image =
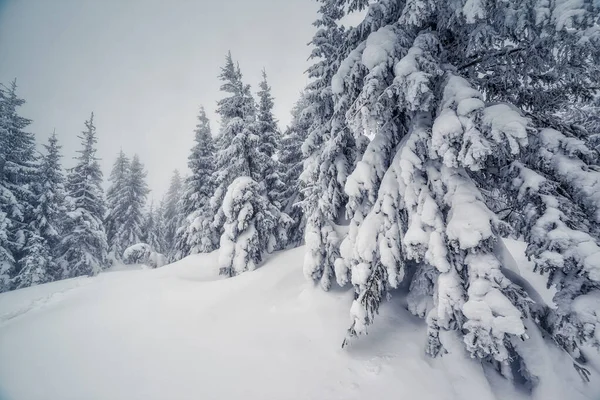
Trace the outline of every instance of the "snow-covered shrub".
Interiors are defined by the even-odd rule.
[[[152,250],[150,245],[143,243],[137,243],[127,248],[124,252],[122,258],[124,263],[128,265],[135,264],[141,264],[149,266],[153,268],[158,268],[167,264],[167,259],[165,255]]]
[[[143,243],[137,243],[127,248],[123,253],[123,262],[126,264],[148,264],[152,251],[151,247],[147,244]]]
[[[156,252],[152,251],[149,257],[147,265],[153,268],[159,268],[163,266],[168,264],[167,258],[163,254]]]
[[[254,270],[262,260],[265,253],[271,252],[276,244],[278,225],[277,211],[260,193],[260,189],[257,183],[249,177],[243,176],[235,179],[226,192],[222,206],[225,218],[224,232],[221,237],[220,244],[219,258],[220,274],[228,276],[234,276],[244,272]]]

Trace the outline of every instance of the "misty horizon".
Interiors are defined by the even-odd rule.
[[[63,149],[65,168],[72,167],[79,144],[78,136],[85,127],[84,123],[94,111],[98,137],[98,153],[105,179],[121,148],[130,157],[136,152],[148,171],[149,197],[157,203],[167,190],[172,173],[176,168],[183,176],[188,173],[187,160],[193,141],[198,109],[203,105],[210,120],[213,136],[218,135],[219,119],[215,112],[217,101],[220,97],[218,75],[229,50],[240,65],[246,83],[250,84],[254,95],[264,67],[276,101],[274,111],[281,131],[291,120],[290,111],[308,81],[305,73],[310,53],[309,42],[314,30],[311,24],[316,17],[316,4],[306,0],[248,2],[241,0],[225,3],[179,2],[175,8],[168,2],[139,0],[124,2],[64,1],[60,2],[3,0],[0,4],[0,80],[6,85],[16,78],[19,96],[27,101],[22,108],[23,116],[32,120],[28,130],[36,134],[38,145],[46,143],[48,137],[55,130]],[[240,9],[232,15],[229,7]]]

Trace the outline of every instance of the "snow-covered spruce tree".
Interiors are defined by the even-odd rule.
[[[126,205],[125,212],[122,219],[122,223],[117,227],[116,240],[125,249],[132,245],[139,243],[141,241],[143,220],[143,211],[149,191],[146,181],[146,173],[143,165],[140,161],[138,156],[134,155],[129,167],[125,182],[125,197],[124,202]]]
[[[274,234],[277,239],[271,250],[284,247],[287,242],[286,231],[291,219],[285,214],[279,211],[277,206],[273,204],[267,195],[266,190],[265,165],[269,165],[271,158],[260,150],[262,138],[256,133],[257,120],[255,104],[250,91],[250,87],[242,82],[242,76],[239,66],[235,67],[230,53],[226,58],[226,64],[222,69],[219,77],[223,83],[220,90],[229,95],[219,101],[217,112],[221,117],[221,132],[218,138],[218,151],[216,157],[216,168],[214,176],[215,192],[210,201],[212,212],[214,213],[213,226],[221,236],[226,218],[223,208],[223,200],[230,184],[237,178],[243,176],[249,177],[258,184],[260,189],[259,194],[267,198],[271,214],[276,217],[279,222],[275,225],[278,231]]]
[[[279,147],[280,138],[281,134],[277,126],[277,122],[273,114],[274,99],[271,93],[271,88],[268,83],[266,71],[263,68],[262,75],[262,79],[259,85],[260,89],[257,94],[258,98],[258,110],[256,118],[256,123],[255,132],[258,137],[258,151],[261,156],[259,164],[262,168],[264,190],[270,202],[280,209],[283,195],[285,188],[282,176],[282,170],[279,161],[274,157]]]
[[[539,315],[540,307],[531,308],[527,294],[507,278],[503,269],[499,238],[510,229],[496,214],[497,204],[480,189],[483,185],[493,186],[510,200],[514,184],[522,195],[531,193],[531,180],[507,179],[524,165],[550,176],[573,198],[582,215],[594,215],[595,194],[584,186],[599,175],[594,169],[565,168],[586,159],[579,142],[565,141],[554,131],[538,131],[561,104],[572,99],[589,97],[598,79],[598,51],[594,15],[598,15],[597,5],[568,3],[541,8],[541,3],[520,2],[486,4],[471,1],[463,4],[434,1],[338,1],[353,10],[368,8],[364,22],[346,35],[357,37],[368,34],[342,62],[334,80],[334,91],[351,91],[360,81],[360,63],[367,69],[362,91],[346,115],[356,138],[368,132],[374,137],[369,146],[379,146],[377,139],[391,124],[396,126],[389,144],[370,155],[368,149],[362,159],[373,166],[359,164],[345,186],[355,229],[349,238],[353,244],[343,251],[344,259],[335,266],[350,266],[356,297],[351,312],[354,320],[348,336],[364,333],[373,320],[383,298],[404,279],[410,279],[409,310],[428,319],[428,352],[434,356],[444,350],[439,336],[440,330],[457,330],[463,334],[466,348],[474,357],[493,362],[506,377],[517,371],[526,379],[531,379],[518,352],[519,338],[527,338],[522,320],[534,309],[534,317],[560,343],[566,342],[555,333],[570,318],[549,318],[561,312],[547,309],[550,317]],[[568,272],[567,264],[551,264],[548,255],[559,246],[539,228],[548,221],[548,203],[531,201],[526,223],[509,223],[529,241],[529,254],[545,261],[546,268],[560,271],[558,299],[568,289],[572,298],[598,288],[594,253],[598,242],[597,227],[573,229],[581,240],[560,242],[560,254],[569,249],[579,264],[575,272]],[[590,322],[572,328],[571,335],[580,339],[590,336]],[[585,252],[576,253],[584,234],[597,236],[585,242]],[[574,290],[572,276],[582,277],[584,290]],[[546,231],[557,226],[562,217],[553,211],[555,222],[546,226]],[[576,7],[565,14],[563,7]]]
[[[0,85],[0,292],[6,291],[10,289],[10,281],[11,275],[14,271],[15,260],[12,253],[9,230],[12,224],[11,218],[14,201],[14,197],[11,191],[7,187],[7,180],[4,174],[4,167],[6,162],[9,138],[9,134],[7,120],[7,116],[6,93],[2,85]]]
[[[401,122],[402,110],[396,106],[397,99],[385,93],[393,85],[395,63],[404,55],[409,44],[406,38],[398,37],[393,27],[386,24],[399,18],[401,9],[396,2],[387,1],[380,4],[375,3],[368,11],[364,21],[346,34],[355,47],[341,63],[340,67],[332,79],[332,88],[339,102],[352,103],[346,112],[347,122],[357,141],[366,135],[370,140],[366,148],[344,185],[345,193],[349,196],[345,214],[351,219],[348,234],[340,246],[341,257],[336,262],[336,277],[339,284],[344,285],[348,282],[353,260],[352,254],[355,248],[359,228],[365,217],[371,210],[375,203],[378,191],[384,175],[390,164],[399,141],[406,132],[406,128]]]
[[[306,222],[305,216],[300,205],[304,197],[301,190],[300,176],[303,170],[304,158],[301,148],[307,136],[312,123],[312,110],[305,94],[303,92],[292,110],[292,120],[290,125],[281,139],[278,153],[278,157],[283,173],[282,177],[285,189],[282,195],[282,211],[289,215],[292,221],[288,231],[288,245],[297,246],[303,242]]]
[[[12,268],[14,264],[14,259],[10,251],[9,246],[8,232],[10,225],[10,221],[7,217],[6,213],[2,210],[0,210],[0,293],[10,289],[10,276]]]
[[[277,239],[275,235],[277,231],[278,217],[270,212],[274,209],[265,196],[261,195],[259,185],[249,177],[242,176],[235,179],[229,187],[223,201],[223,212],[226,218],[223,234],[220,241],[219,260],[220,274],[231,277],[247,271],[254,270],[262,260],[264,254],[272,251],[273,246]]]
[[[308,75],[313,81],[306,87],[306,97],[313,111],[313,123],[309,129],[308,136],[302,145],[302,153],[304,157],[304,168],[300,178],[304,199],[301,206],[306,219],[304,239],[306,243],[306,253],[304,257],[304,273],[307,278],[319,283],[323,289],[328,290],[334,278],[334,263],[339,251],[339,239],[333,225],[338,218],[339,210],[345,203],[340,181],[334,182],[331,187],[322,179],[324,174],[321,169],[322,159],[327,156],[324,147],[331,135],[331,120],[333,116],[333,97],[331,91],[331,79],[338,67],[338,47],[343,42],[344,30],[338,26],[338,21],[343,15],[343,10],[331,1],[323,0],[319,10],[321,17],[312,24],[318,29],[311,42],[313,48],[310,58],[316,61],[308,70]]]
[[[48,144],[44,146],[46,151],[41,160],[38,173],[39,179],[34,187],[38,201],[33,211],[32,230],[38,234],[33,236],[28,246],[24,249],[27,253],[22,263],[22,268],[14,280],[15,288],[25,287],[55,280],[62,278],[62,271],[58,265],[59,247],[66,212],[65,199],[65,180],[60,161],[62,157],[60,153],[61,147],[54,132],[48,140]]]
[[[225,219],[222,208],[222,203],[228,187],[238,176],[247,176],[257,181],[261,181],[260,170],[254,163],[251,152],[256,152],[258,145],[256,136],[252,132],[252,126],[256,119],[256,107],[250,91],[250,87],[242,82],[242,76],[239,66],[235,66],[230,52],[227,54],[225,66],[221,70],[219,78],[222,82],[221,89],[228,96],[218,101],[217,112],[221,118],[221,126],[220,133],[217,139],[217,151],[215,161],[215,172],[214,177],[215,191],[211,199],[211,205],[214,215],[214,226],[220,236]]]
[[[111,183],[106,193],[107,207],[108,211],[104,222],[106,231],[110,257],[116,259],[120,259],[124,251],[129,245],[122,243],[122,238],[118,236],[119,229],[123,226],[128,207],[127,197],[128,187],[128,177],[130,173],[130,160],[121,149],[113,165],[109,179]]]
[[[40,178],[39,161],[35,151],[35,142],[33,134],[25,131],[31,121],[19,115],[19,109],[25,102],[17,96],[15,80],[9,86],[1,91],[0,100],[0,143],[2,147],[0,159],[0,210],[4,215],[2,224],[6,230],[1,235],[0,242],[4,242],[0,257],[4,259],[0,268],[0,290],[7,290],[44,282],[50,280],[47,262],[49,250],[46,241],[40,237],[35,214],[38,203]]]
[[[347,44],[355,41],[355,37],[349,37],[346,30],[339,25],[339,20],[344,14],[343,9],[336,0],[321,0],[320,17],[314,24],[318,29],[312,41],[313,49],[311,57],[317,61],[308,69],[308,75],[313,80],[306,89],[306,95],[312,111],[313,123],[309,130],[308,136],[302,147],[302,151],[306,159],[301,177],[305,197],[302,204],[306,219],[305,239],[307,248],[304,264],[304,275],[318,284],[327,291],[335,278],[334,264],[339,255],[339,238],[335,225],[344,217],[344,209],[348,200],[344,190],[344,185],[366,143],[365,135],[354,137],[346,124],[345,115],[351,105],[356,91],[340,92],[333,93],[332,78],[340,66],[340,61],[352,48]]]
[[[181,224],[182,220],[182,215],[180,207],[180,199],[183,189],[182,180],[178,170],[175,170],[171,179],[170,185],[166,194],[161,208],[162,216],[162,226],[163,230],[162,235],[162,239],[164,247],[163,251],[167,258],[170,262],[178,260],[175,245],[175,239],[177,231]]]
[[[55,256],[54,251],[58,246],[63,230],[62,224],[64,222],[66,209],[65,200],[66,195],[65,184],[65,178],[61,162],[62,156],[61,152],[62,146],[58,144],[58,140],[54,131],[48,140],[48,144],[43,146],[46,151],[41,160],[40,175],[44,178],[40,181],[42,190],[37,210],[35,213],[38,220],[38,228],[41,236],[47,241]]]
[[[177,258],[182,258],[190,254],[214,251],[218,245],[218,238],[212,226],[210,207],[210,198],[214,191],[213,182],[211,178],[215,170],[215,147],[208,118],[203,107],[201,106],[198,117],[198,123],[195,130],[195,144],[188,159],[188,164],[191,174],[186,180],[185,187],[185,192],[182,197],[182,212],[185,217],[181,226],[178,230],[176,244]]]
[[[149,245],[154,252],[163,253],[162,232],[162,226],[161,228],[162,220],[160,214],[160,209],[156,209],[152,201],[144,217],[141,241]]]
[[[103,221],[105,213],[105,205],[103,197],[102,182],[103,176],[96,155],[97,136],[93,120],[93,113],[85,123],[86,128],[79,137],[81,139],[82,149],[78,151],[77,163],[75,167],[70,170],[67,177],[67,205],[68,211],[65,218],[64,233],[60,245],[61,256],[59,261],[63,271],[63,277],[72,277],[84,275],[96,275],[106,266],[108,246]]]
[[[277,125],[277,122],[273,114],[274,99],[271,93],[271,88],[268,83],[266,71],[263,68],[262,73],[262,79],[259,85],[259,90],[257,93],[258,100],[257,121],[257,134],[261,136],[259,150],[271,158],[276,152],[280,135]]]
[[[155,216],[154,220],[157,243],[156,241],[158,251],[163,254],[167,254],[167,246],[165,240],[165,231],[166,227],[165,220],[166,198],[164,195],[155,211]]]

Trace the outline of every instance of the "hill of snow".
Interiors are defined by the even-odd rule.
[[[259,270],[229,279],[218,277],[217,253],[196,255],[159,269],[130,268],[106,272],[94,278],[77,278],[0,294],[0,400],[71,399],[75,400],[228,399],[264,400],[269,399],[394,399],[445,400],[593,399],[600,397],[600,376],[590,364],[592,382],[583,384],[565,355],[544,345],[535,352],[542,339],[532,334],[530,354],[542,382],[533,393],[516,389],[492,370],[467,357],[459,340],[449,332],[442,338],[450,353],[438,359],[430,359],[424,354],[425,324],[405,310],[403,297],[399,294],[386,304],[368,336],[360,338],[344,349],[340,347],[348,325],[352,290],[335,289],[326,293],[306,282],[302,273],[303,247],[274,254]],[[507,241],[512,252],[523,252],[519,242]],[[516,254],[518,264],[526,264],[522,254]]]

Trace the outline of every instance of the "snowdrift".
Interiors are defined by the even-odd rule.
[[[565,355],[544,344],[541,337],[533,336],[529,345],[541,382],[533,392],[515,387],[492,370],[467,357],[457,337],[448,333],[442,338],[450,353],[438,359],[429,359],[423,352],[425,323],[406,311],[403,297],[399,294],[386,304],[368,336],[362,337],[343,350],[340,346],[350,322],[351,290],[332,289],[328,294],[304,280],[302,271],[303,247],[272,255],[260,269],[226,280],[218,276],[217,253],[196,255],[159,269],[139,269],[110,271],[93,278],[77,278],[29,288],[0,295],[0,400],[77,399],[131,400],[136,399],[246,399],[398,399],[443,400],[600,399],[600,375],[597,371],[597,355],[590,362],[591,382],[584,385]],[[519,242],[507,241],[512,253],[523,252]],[[514,255],[520,265],[526,263],[521,253]]]

